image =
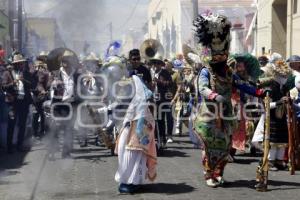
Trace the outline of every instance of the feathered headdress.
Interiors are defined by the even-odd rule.
[[[121,41],[115,41],[111,42],[106,50],[104,58],[106,59],[104,60],[109,60],[109,57],[114,56],[116,56],[120,54],[120,51],[122,46]]]
[[[184,58],[188,64],[192,66],[196,63],[196,64],[201,63],[201,59],[200,56],[198,56],[196,52],[188,45],[187,44],[183,44],[182,47],[183,54]]]
[[[193,24],[195,28],[195,33],[198,38],[199,43],[204,47],[208,47],[211,51],[212,56],[217,55],[228,54],[228,52],[230,47],[231,35],[230,37],[231,22],[225,16],[221,15],[216,15],[210,14],[212,15],[204,16],[200,15],[194,20]]]

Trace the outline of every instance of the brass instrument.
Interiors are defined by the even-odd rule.
[[[264,100],[266,113],[265,114],[265,128],[264,132],[263,149],[264,147],[263,157],[256,171],[256,180],[257,184],[255,186],[256,190],[262,192],[263,192],[267,191],[268,177],[269,164],[268,160],[268,156],[270,148],[270,97],[268,92],[267,95]]]
[[[101,128],[97,128],[97,130],[96,130],[98,135],[100,136],[104,143],[107,148],[112,150],[113,152],[115,145],[112,138]],[[96,118],[98,117],[96,112],[94,110],[90,105],[86,105],[89,113],[92,119],[95,124],[100,124],[99,120]]]
[[[69,49],[65,48],[56,48],[49,53],[47,57],[46,62],[48,69],[50,72],[58,70],[60,68],[63,55],[64,56],[69,57],[69,60],[72,65],[72,67],[77,68],[79,64],[79,59],[76,54],[76,53]]]
[[[147,61],[154,60],[162,61],[163,59],[164,53],[164,49],[162,45],[158,40],[152,39],[148,39],[144,41],[140,47],[140,51],[142,58],[143,58]]]

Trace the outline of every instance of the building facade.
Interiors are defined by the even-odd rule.
[[[8,8],[8,0],[0,0],[0,43],[6,51],[7,52],[9,52],[10,46],[9,28]]]
[[[300,0],[258,0],[257,28],[257,55],[261,55],[265,51],[266,53],[271,52],[277,52],[281,54],[287,58],[292,55],[300,55],[300,45],[296,45],[300,43]]]
[[[65,46],[58,31],[58,27],[55,19],[51,18],[27,18],[26,23],[27,31],[26,46],[27,54],[30,55],[36,55],[42,51],[50,51],[56,48]]]
[[[151,0],[149,4],[148,13],[148,38],[158,39],[161,42],[165,49],[166,57],[173,57],[175,53],[181,53],[182,49],[182,44],[194,45],[194,40],[193,27],[192,23],[195,15],[195,2],[197,5],[197,0],[166,0],[162,1],[158,0]],[[202,14],[211,12],[226,15],[233,24],[235,28],[233,30],[233,35],[236,41],[233,41],[233,45],[232,50],[236,53],[252,52],[255,45],[254,44],[253,36],[245,38],[248,34],[251,23],[249,23],[249,16],[251,17],[250,22],[254,16],[256,9],[255,1],[253,0],[208,0],[198,0],[198,13]]]

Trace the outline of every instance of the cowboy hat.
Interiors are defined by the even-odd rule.
[[[23,54],[15,54],[13,57],[12,64],[23,63],[21,62],[25,62],[28,60],[24,59],[25,58],[21,55]]]

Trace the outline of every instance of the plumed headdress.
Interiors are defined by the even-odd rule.
[[[287,77],[291,75],[292,74],[292,70],[288,65],[283,59],[280,59],[276,61],[275,62],[275,63],[271,65],[273,65],[273,69],[276,76],[277,75]]]
[[[258,59],[252,55],[248,53],[244,54],[237,54],[233,55],[233,57],[236,61],[237,62],[243,62],[245,64],[246,70],[248,74],[252,79],[256,81],[262,73],[260,69],[260,65]]]
[[[230,37],[231,22],[225,16],[221,15],[211,15],[205,16],[200,15],[194,20],[193,24],[195,27],[195,33],[198,38],[199,43],[203,46],[208,47],[211,51],[212,56],[217,55],[228,54],[228,52],[230,47],[231,35]]]

